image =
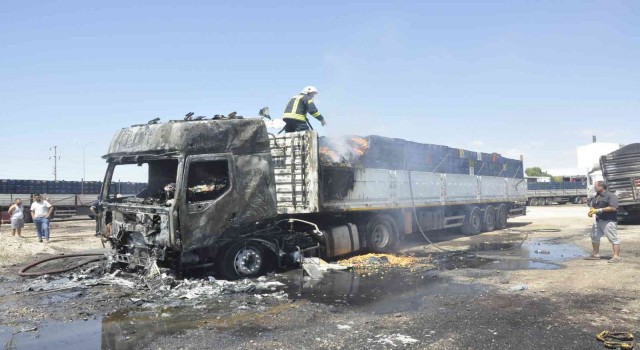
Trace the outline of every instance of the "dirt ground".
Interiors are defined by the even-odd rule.
[[[93,236],[93,221],[57,222],[53,224],[50,244],[38,243],[32,225],[26,225],[22,238],[12,237],[7,224],[0,229],[0,336],[7,349],[63,348],[70,349],[291,349],[583,349],[604,349],[603,345],[595,340],[595,334],[603,330],[639,332],[640,316],[638,259],[640,255],[640,225],[618,225],[622,241],[622,261],[614,264],[606,263],[611,254],[611,245],[604,239],[601,246],[602,260],[583,260],[590,252],[591,219],[586,216],[586,207],[576,205],[554,206],[530,208],[527,216],[509,220],[509,229],[467,237],[448,231],[427,234],[436,245],[425,244],[420,234],[407,237],[399,254],[422,260],[428,268],[389,267],[377,265],[371,269],[329,273],[320,281],[305,280],[298,269],[267,276],[268,281],[280,281],[285,285],[269,293],[228,293],[205,299],[168,298],[115,286],[105,286],[57,291],[23,291],[37,279],[17,277],[16,270],[37,256],[101,250],[100,240]]]

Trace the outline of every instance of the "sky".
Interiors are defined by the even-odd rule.
[[[524,168],[537,166],[554,175],[585,173],[577,165],[576,147],[589,143],[596,134],[598,141],[624,144],[640,142],[640,2],[630,1],[290,1],[135,1],[60,1],[36,2],[4,0],[0,17],[0,144],[0,179],[32,179],[53,180],[53,146],[57,146],[57,180],[102,180],[106,167],[103,156],[116,130],[160,117],[162,121],[181,118],[187,111],[209,116],[237,111],[240,116],[254,117],[262,106],[269,106],[273,117],[279,118],[289,98],[309,84],[319,89],[315,102],[329,124],[324,128],[312,120],[321,135],[379,135],[484,152],[496,152],[510,158],[524,157]]]

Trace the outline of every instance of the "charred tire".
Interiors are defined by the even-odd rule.
[[[462,233],[468,235],[472,235],[480,233],[482,229],[483,223],[481,212],[481,209],[478,207],[472,207],[467,210],[462,227],[461,226]]]
[[[508,211],[506,204],[502,204],[497,207],[496,212],[496,229],[503,229],[507,227]]]
[[[482,227],[481,231],[484,232],[490,232],[495,230],[496,226],[496,212],[493,206],[490,205],[485,208],[482,223]]]
[[[223,277],[230,280],[245,278],[256,277],[268,272],[272,265],[270,261],[270,256],[267,251],[267,248],[258,242],[248,241],[242,241],[230,245],[220,256],[218,263],[218,273]]]
[[[552,198],[546,198],[545,201],[545,203],[543,204],[548,205],[552,205],[553,201]]]
[[[376,253],[384,253],[393,251],[397,248],[399,236],[396,226],[392,218],[386,215],[376,215],[368,222],[367,227],[366,240],[369,250]]]

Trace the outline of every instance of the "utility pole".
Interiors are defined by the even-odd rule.
[[[59,159],[58,155],[57,154],[57,146],[54,145],[51,149],[50,147],[50,152],[52,149],[54,153],[53,157],[54,163],[53,169],[54,181],[57,181],[57,159]],[[51,157],[48,158],[51,159]]]
[[[85,155],[87,146],[91,144],[95,143],[95,141],[90,141],[83,146],[83,174],[81,184],[81,193],[84,194],[84,183],[86,180],[86,168]],[[81,143],[78,141],[72,141],[75,143]]]

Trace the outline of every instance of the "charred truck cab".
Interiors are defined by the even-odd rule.
[[[526,182],[522,181],[522,170],[502,176],[481,176],[468,173],[448,174],[404,161],[401,169],[379,159],[376,153],[366,154],[371,142],[385,143],[386,138],[358,139],[350,161],[327,159],[328,147],[320,147],[317,133],[310,131],[272,136],[261,119],[232,119],[227,120],[170,121],[166,123],[137,125],[119,130],[113,138],[105,158],[108,164],[101,196],[100,230],[112,246],[114,260],[128,269],[148,268],[154,263],[184,273],[193,268],[205,269],[225,278],[252,277],[281,266],[299,263],[305,252],[317,251],[329,258],[350,253],[365,248],[377,252],[392,251],[404,234],[417,231],[459,227],[466,233],[472,234],[504,227],[508,217],[525,214]],[[118,196],[109,186],[128,173],[143,171],[138,177],[146,177],[147,187],[135,196]],[[403,144],[405,157],[408,153],[408,144]],[[373,160],[377,168],[367,165]]]

